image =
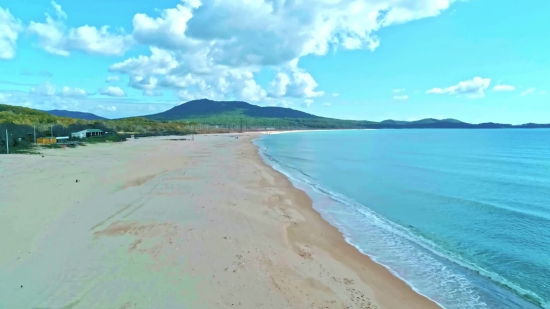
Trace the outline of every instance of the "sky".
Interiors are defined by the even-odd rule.
[[[425,118],[453,118],[473,123],[494,122],[518,124],[527,122],[550,123],[550,1],[540,0],[306,0],[169,0],[144,1],[124,0],[69,0],[41,1],[1,0],[0,5],[0,103],[29,107],[43,110],[60,109],[89,112],[108,118],[114,118],[157,113],[194,99],[239,100],[262,106],[283,106],[331,118],[380,121],[386,119],[413,120]]]

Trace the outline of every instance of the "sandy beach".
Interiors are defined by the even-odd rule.
[[[46,150],[43,155],[0,155],[0,309],[151,308],[439,308],[436,304],[415,292],[402,281],[345,242],[343,236],[313,209],[310,198],[303,192],[293,187],[289,180],[262,161],[251,141],[260,134],[199,135],[192,141],[173,140],[181,137],[144,138],[116,144],[100,144],[68,149]]]

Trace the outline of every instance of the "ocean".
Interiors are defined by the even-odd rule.
[[[313,200],[315,209],[329,222],[341,231],[349,243],[406,282],[416,291],[435,301],[444,308],[550,308],[550,130],[543,129],[455,130],[435,130],[365,130],[298,132],[266,135],[255,141],[264,160],[291,179],[295,186],[305,191]]]

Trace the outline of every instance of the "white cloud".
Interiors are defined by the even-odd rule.
[[[158,76],[157,88],[168,88],[174,90],[181,99],[201,97],[222,98],[232,97],[258,101],[281,97],[310,98],[323,95],[313,77],[297,66],[299,58],[308,55],[325,55],[332,49],[374,49],[381,43],[374,33],[383,27],[437,15],[448,7],[454,0],[404,0],[306,0],[302,1],[246,0],[223,1],[211,0],[184,0],[173,8],[158,10],[158,15],[136,14],[133,19],[133,37],[136,43],[151,47],[151,55],[135,57],[111,66],[109,71],[138,76]],[[255,82],[254,77],[263,68],[274,70],[277,75],[268,92]]]
[[[98,105],[97,107],[101,109],[102,109],[112,112],[116,111],[118,109],[114,106],[108,106]]]
[[[135,89],[146,90],[152,90],[156,88],[158,83],[158,79],[155,77],[149,76],[145,77],[136,75],[131,75],[133,76],[130,76],[129,86]]]
[[[399,93],[403,92],[406,90],[404,89],[401,88],[397,89],[393,89],[392,92],[396,94]]]
[[[303,106],[307,108],[311,106],[314,102],[314,101],[310,99],[305,99],[307,100],[304,100]]]
[[[104,95],[114,97],[122,97],[126,96],[126,93],[119,87],[115,87],[111,86],[103,89],[100,89],[99,93],[102,95]]]
[[[309,54],[324,55],[332,48],[357,49],[362,48],[374,50],[379,44],[379,39],[373,34],[380,28],[436,15],[448,8],[453,0],[424,0],[420,3],[413,0],[384,1],[362,0],[310,0],[285,2],[269,0],[242,0],[226,1],[205,0],[201,1],[185,1],[174,8],[162,10],[157,18],[142,14],[135,15],[133,21],[135,39],[142,44],[173,50],[204,50],[209,53],[215,63],[231,66],[268,65],[280,65]]]
[[[341,95],[338,93],[333,93],[332,95],[333,97],[337,97]]]
[[[71,51],[78,51],[91,54],[104,55],[122,55],[133,45],[133,40],[131,35],[125,34],[121,31],[118,33],[111,33],[108,26],[103,26],[99,28],[86,25],[76,28],[70,28],[64,23],[68,16],[54,0],[51,4],[54,10],[54,17],[46,12],[46,21],[42,23],[40,22],[31,21],[27,29],[28,32],[37,36],[39,40],[39,45],[45,50],[53,54],[64,56],[68,56]]]
[[[163,96],[163,93],[161,91],[153,90],[144,90],[143,92],[143,96],[145,96],[156,97]]]
[[[117,72],[132,75],[141,75],[141,76],[154,74],[165,75],[169,73],[169,71],[177,67],[178,63],[171,52],[154,47],[151,47],[151,56],[140,56],[136,58],[131,58],[119,63],[112,65],[109,69],[110,72]]]
[[[181,90],[176,93],[176,94],[179,99],[183,101],[190,101],[194,100],[203,99],[207,98],[207,97],[200,94],[201,93],[194,92],[190,92],[187,90]]]
[[[526,96],[533,93],[535,90],[535,88],[528,88],[528,89],[524,91],[519,95],[522,96]]]
[[[294,67],[289,74],[283,72],[279,72],[274,80],[271,84],[271,92],[267,95],[270,97],[277,98],[281,97],[304,98],[308,98],[321,96],[325,93],[322,91],[315,91],[315,89],[318,85],[310,74],[298,68]]]
[[[88,93],[84,90],[80,88],[74,88],[66,87],[66,86],[62,88],[60,95],[66,97],[84,97],[88,96]]]
[[[266,97],[266,91],[259,85],[258,85],[251,75],[250,78],[242,79],[242,86],[239,87],[241,90],[239,94],[239,98],[253,102],[258,102]]]
[[[323,105],[324,107],[328,107],[331,106],[331,103],[324,103]]]
[[[120,77],[120,76],[115,75],[113,76],[109,76],[106,78],[106,82],[109,83],[119,82],[121,80]]]
[[[480,97],[484,96],[484,91],[489,87],[491,79],[489,78],[474,77],[473,79],[465,81],[460,82],[456,85],[443,88],[432,88],[425,93],[432,94],[455,94],[460,95],[464,94],[471,98]]]
[[[170,89],[181,98],[206,97],[214,99],[237,98],[258,102],[268,101],[272,98],[312,98],[324,95],[313,76],[298,66],[299,58],[309,55],[323,55],[339,49],[359,49],[374,50],[382,43],[376,34],[380,28],[438,15],[457,0],[310,0],[294,1],[272,0],[181,0],[179,4],[172,8],[158,10],[154,15],[136,14],[132,21],[132,34],[126,34],[123,30],[113,31],[108,26],[96,27],[87,25],[74,27],[67,24],[68,18],[60,5],[52,1],[52,9],[44,21],[32,21],[26,31],[38,37],[39,46],[51,53],[66,56],[75,51],[101,55],[122,55],[133,45],[149,46],[152,54],[137,56],[112,65],[110,71],[128,75],[131,87],[141,89],[146,96]],[[265,69],[274,71],[277,76],[265,90],[253,77]]]
[[[58,92],[55,86],[49,82],[45,82],[37,86],[31,88],[29,92],[32,94],[42,96],[49,96],[72,97],[85,97],[89,95],[84,89],[78,88],[62,87],[60,92]]]
[[[288,108],[292,106],[293,104],[293,102],[284,99],[282,100],[273,101],[270,105],[269,103],[270,106],[283,107]]]
[[[17,41],[19,34],[23,31],[23,27],[21,21],[17,19],[11,14],[9,10],[0,7],[0,59],[11,59],[15,56],[16,50]]]
[[[42,84],[37,86],[30,89],[30,93],[31,93],[44,96],[52,96],[56,95],[56,87],[50,83],[46,82]]]
[[[56,14],[56,16],[60,18],[61,19],[66,19],[67,17],[66,13],[62,10],[62,7],[54,1],[51,1],[51,4]]]
[[[493,87],[493,91],[514,91],[515,89],[515,87],[511,85],[502,85],[498,84],[500,85],[496,85]]]
[[[394,98],[392,99],[397,100],[407,100],[410,98],[406,95],[396,95],[392,97]]]
[[[11,94],[7,93],[6,94],[2,93],[0,93],[0,103],[8,103],[9,100],[11,96]]]

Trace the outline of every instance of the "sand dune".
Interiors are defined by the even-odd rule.
[[[336,229],[327,224],[311,207],[311,201],[303,192],[295,189],[287,179],[262,162],[250,140],[258,134],[242,134],[238,140],[225,135],[195,136],[195,141],[172,141],[165,138],[145,138],[118,144],[103,144],[69,149],[45,151],[45,156],[0,156],[0,308],[327,308],[436,308],[435,304],[417,294],[382,267],[374,263],[346,243]]]

